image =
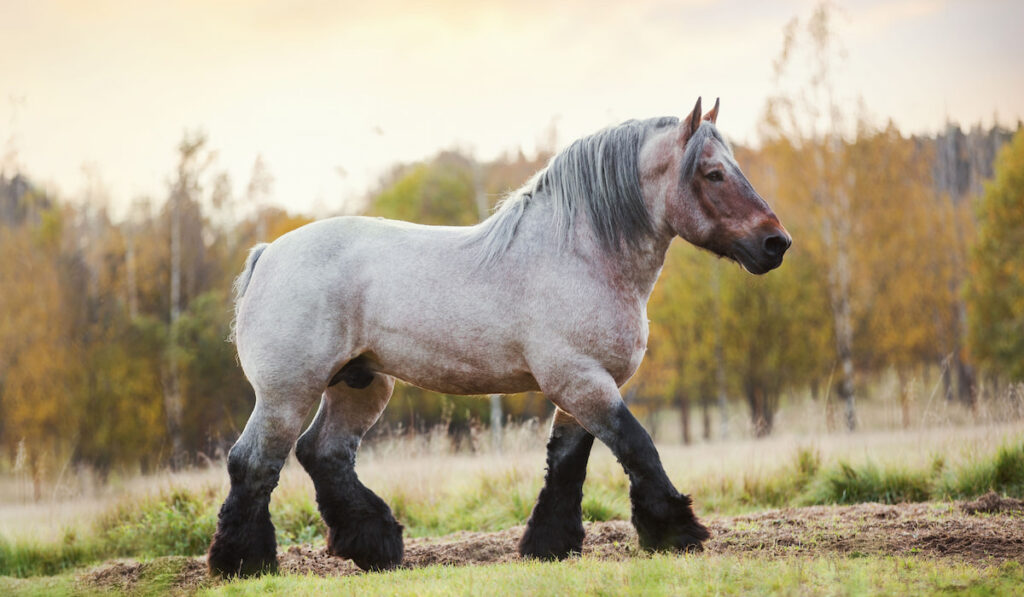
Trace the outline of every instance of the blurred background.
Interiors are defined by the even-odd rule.
[[[432,224],[472,225],[572,140],[625,119],[687,114],[698,96],[723,99],[718,124],[752,183],[774,208],[796,241],[783,266],[762,279],[676,240],[650,304],[651,336],[647,360],[622,393],[659,443],[711,443],[768,436],[976,426],[1020,420],[1024,413],[1024,102],[1023,4],[1007,1],[926,0],[813,2],[647,1],[626,3],[466,2],[81,2],[0,0],[0,436],[0,475],[21,479],[17,495],[33,500],[70,471],[87,471],[99,480],[220,459],[245,425],[254,397],[226,340],[231,316],[229,289],[248,248],[318,218],[360,213]],[[369,443],[427,435],[453,452],[508,450],[507,434],[540,438],[551,407],[540,395],[454,398],[400,385]]]

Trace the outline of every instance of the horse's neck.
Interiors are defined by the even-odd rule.
[[[640,247],[624,249],[622,253],[615,255],[606,255],[606,258],[612,260],[612,265],[609,269],[610,275],[609,281],[616,286],[626,289],[635,294],[637,298],[646,304],[662,269],[671,238],[652,237],[643,242]]]
[[[609,252],[601,247],[589,227],[589,223],[581,220],[576,221],[568,242],[571,246],[567,252],[562,241],[551,235],[552,225],[550,211],[543,209],[535,209],[526,211],[519,228],[519,233],[531,239],[531,246],[538,238],[545,238],[548,252],[564,256],[568,255],[581,261],[581,269],[599,273],[598,277],[625,298],[635,299],[646,303],[663,266],[667,250],[672,238],[668,236],[655,234],[646,239],[637,247],[629,246],[616,253]]]

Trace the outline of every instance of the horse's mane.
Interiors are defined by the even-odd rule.
[[[640,149],[650,131],[679,124],[676,117],[662,117],[643,120],[631,120],[580,139],[553,157],[547,166],[534,175],[527,183],[501,201],[492,216],[482,223],[472,240],[481,244],[481,263],[487,264],[497,259],[511,244],[522,216],[533,202],[547,202],[553,210],[554,229],[563,242],[567,242],[576,219],[583,213],[599,243],[606,251],[617,252],[625,246],[637,246],[653,233],[653,227],[642,193],[638,167]],[[687,145],[683,160],[683,177],[693,177],[701,147],[709,136],[721,138],[714,126],[701,126]]]

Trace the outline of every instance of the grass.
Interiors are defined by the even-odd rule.
[[[977,494],[981,488],[990,488],[1005,494],[1019,497],[1024,495],[1024,440],[1017,444],[1007,444],[1000,447],[995,457],[979,461],[958,471],[952,471],[948,474],[943,474],[938,481],[938,490],[941,494],[955,498],[969,497]]]
[[[794,558],[768,561],[754,557],[657,555],[617,562],[584,559],[552,564],[530,562],[470,568],[435,567],[345,578],[323,578],[296,576],[270,577],[228,584],[203,591],[203,595],[332,594],[417,595],[540,595],[563,594],[630,595],[776,595],[780,594],[879,595],[938,593],[970,595],[1014,594],[1024,581],[1021,565],[1014,563],[984,567],[930,560],[876,557],[854,558]]]
[[[582,558],[559,563],[522,562],[476,567],[451,567],[441,566],[335,578],[293,575],[271,576],[196,587],[200,595],[406,595],[539,595],[562,594],[632,595],[884,595],[907,594],[1014,595],[1024,581],[1024,569],[1016,562],[980,566],[941,560],[876,556],[854,557],[796,557],[768,560],[754,556],[699,555],[652,555],[621,561],[606,561]],[[91,590],[78,585],[70,574],[56,577],[25,580],[0,578],[0,593],[22,595],[65,595]],[[130,592],[134,595],[156,595],[166,593],[181,566],[180,560],[162,558],[146,564]],[[101,587],[90,589],[97,594],[121,591]]]
[[[729,514],[773,507],[870,502],[894,503],[974,497],[992,490],[1007,495],[1024,498],[1024,439],[1018,434],[987,454],[974,452],[952,464],[955,454],[948,453],[921,460],[903,458],[891,462],[870,458],[854,461],[850,454],[830,460],[817,449],[799,445],[783,463],[767,471],[745,470],[737,476],[708,475],[679,483],[693,494],[700,512]],[[116,557],[155,557],[169,555],[202,555],[215,528],[217,510],[225,492],[223,484],[168,487],[159,494],[123,500],[87,524],[67,527],[57,539],[0,538],[0,575],[20,577],[52,575],[90,562]],[[382,483],[381,493],[406,527],[407,536],[437,536],[460,530],[497,531],[526,522],[541,483],[541,471],[526,473],[519,466],[472,474],[458,474],[460,460],[448,456],[448,464],[457,472],[445,482],[423,487],[412,474],[401,483]],[[307,484],[287,481],[277,490],[270,506],[280,546],[322,542],[326,533]],[[589,520],[629,519],[627,482],[614,460],[598,456],[590,467],[583,506],[584,517]]]

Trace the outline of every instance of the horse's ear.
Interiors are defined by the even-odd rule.
[[[716,122],[719,109],[719,99],[721,98],[716,98],[714,106],[708,113],[703,116],[703,120],[711,122],[713,124],[717,123]]]
[[[685,144],[692,134],[696,131],[700,124],[701,114],[701,98],[698,97],[693,111],[681,121],[680,126],[679,140],[680,144]]]

